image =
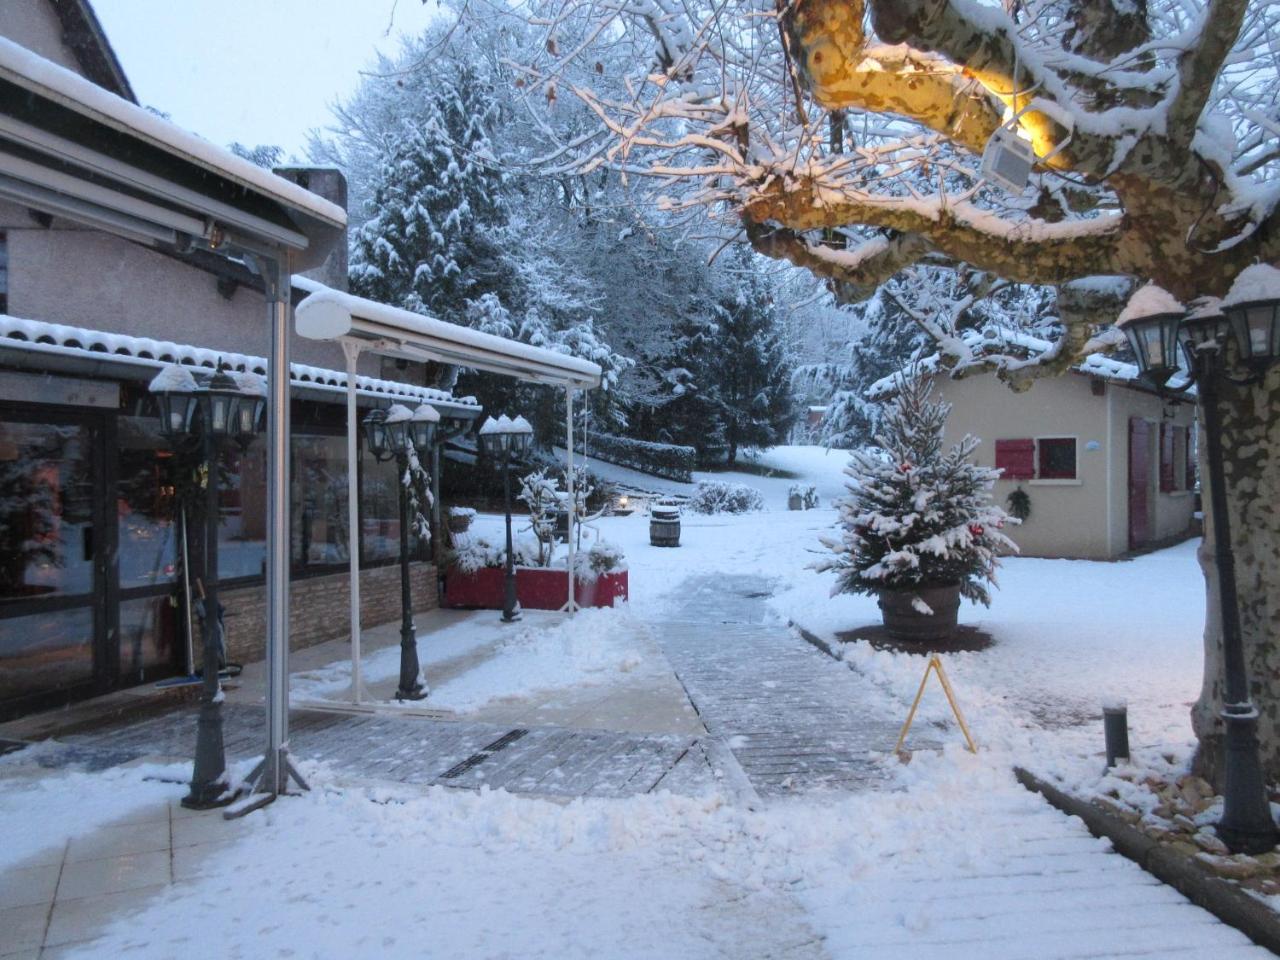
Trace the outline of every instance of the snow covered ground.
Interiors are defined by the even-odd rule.
[[[1069,774],[1101,765],[1099,702],[1127,698],[1135,747],[1163,746],[1185,756],[1192,742],[1187,709],[1199,689],[1203,590],[1191,543],[1129,562],[1103,563],[1014,559],[1007,562],[991,610],[966,606],[961,615],[997,638],[987,651],[946,655],[946,666],[981,750],[965,752],[938,689],[929,690],[920,720],[945,749],[918,752],[883,791],[778,800],[749,809],[723,796],[576,800],[563,804],[490,792],[339,788],[323,766],[308,769],[315,790],[246,819],[232,841],[212,845],[191,876],[147,900],[67,956],[178,957],[206,940],[208,919],[215,916],[217,955],[229,957],[904,957],[1013,957],[1265,955],[1149,877],[1014,782],[1012,764]],[[765,490],[768,512],[743,516],[685,516],[679,549],[650,547],[645,515],[601,519],[594,530],[626,551],[632,601],[627,611],[592,611],[571,623],[511,635],[503,656],[435,691],[463,709],[493,694],[589,683],[652,666],[626,639],[637,624],[658,624],[675,609],[682,581],[716,571],[770,577],[779,630],[791,619],[826,639],[879,621],[874,600],[828,596],[832,577],[804,569],[836,517],[829,498],[840,489],[841,457],[804,448],[774,452],[769,459],[817,485],[824,506],[808,512],[785,511],[785,490],[795,479],[735,478]],[[172,790],[121,771],[75,781],[82,804],[105,804],[88,822],[77,822],[61,802],[43,803],[67,775],[51,775],[39,785],[0,778],[0,824],[35,824],[9,861]],[[857,641],[837,647],[859,680],[859,709],[883,718],[903,718],[924,667],[921,657],[881,652]],[[497,530],[498,518],[481,515],[476,524]]]

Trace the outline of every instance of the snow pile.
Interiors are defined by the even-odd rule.
[[[1244,269],[1236,278],[1228,294],[1222,301],[1222,306],[1228,307],[1245,303],[1268,300],[1280,300],[1280,269],[1266,264],[1254,264]]]
[[[1115,322],[1116,327],[1121,327],[1134,320],[1160,315],[1185,313],[1185,307],[1167,291],[1153,283],[1148,283],[1135,292]]]
[[[476,710],[494,700],[523,696],[542,691],[620,681],[644,664],[642,627],[625,608],[589,608],[551,627],[544,624],[518,625],[513,634],[502,640],[494,657],[434,689],[431,699],[434,706],[463,712]]]

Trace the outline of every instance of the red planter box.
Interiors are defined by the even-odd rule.
[[[487,567],[472,573],[465,573],[453,568],[448,571],[443,606],[454,608],[502,609],[504,569]],[[528,609],[556,610],[564,606],[568,598],[567,572],[562,569],[532,568],[516,568],[517,599],[521,607]],[[626,602],[629,595],[628,571],[603,573],[595,581],[585,582],[579,579],[575,583],[575,600],[582,607],[611,607],[618,601]]]

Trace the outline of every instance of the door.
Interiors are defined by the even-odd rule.
[[[1128,492],[1129,536],[1129,550],[1135,550],[1150,540],[1149,508],[1151,425],[1139,418],[1131,418],[1129,422]]]
[[[106,589],[106,556],[115,532],[104,523],[106,506],[102,417],[90,414],[24,413],[7,410],[0,413],[0,717],[12,716],[49,703],[84,695],[111,683],[114,666],[102,640],[110,629]]]

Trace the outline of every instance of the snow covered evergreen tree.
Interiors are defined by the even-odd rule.
[[[1016,545],[1000,531],[1005,523],[1017,523],[991,500],[990,491],[1000,472],[976,465],[970,458],[980,441],[969,435],[944,453],[943,432],[951,404],[932,399],[932,380],[915,372],[901,379],[897,395],[880,415],[879,447],[854,451],[846,468],[848,496],[837,501],[842,531],[838,538],[822,538],[834,555],[816,564],[817,570],[837,569],[837,592],[874,594],[880,589],[959,585],[962,597],[989,605],[999,549],[1016,551]]]
[[[502,293],[511,273],[505,268],[500,240],[509,217],[502,189],[504,178],[493,159],[488,130],[496,120],[497,108],[486,81],[474,67],[459,63],[454,70],[438,72],[428,92],[390,133],[373,188],[368,219],[353,238],[349,279],[354,293],[455,322],[463,321],[468,301],[489,293]]]

